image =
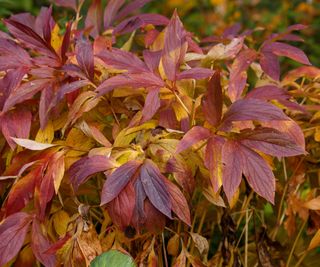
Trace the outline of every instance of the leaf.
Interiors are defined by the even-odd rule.
[[[223,102],[222,89],[220,79],[220,73],[219,71],[215,71],[215,72],[208,82],[207,89],[207,91],[202,99],[202,108],[205,115],[206,120],[211,124],[214,126],[217,126],[221,119],[222,113]]]
[[[75,50],[76,54],[77,61],[82,70],[84,71],[87,77],[91,80],[93,80],[94,74],[94,66],[93,49],[91,44],[88,39],[82,38],[81,38],[77,41]]]
[[[77,9],[77,7],[76,0],[54,0],[54,3],[59,6],[70,8],[74,10],[75,12]]]
[[[220,126],[220,130],[227,130],[231,128],[233,121],[238,121],[255,120],[264,122],[275,121],[286,121],[290,118],[286,116],[281,109],[278,108],[273,105],[260,100],[254,99],[240,99],[232,104],[224,115],[222,122]]]
[[[201,255],[206,254],[209,250],[209,244],[207,240],[207,239],[200,235],[196,233],[190,233],[191,236],[193,241],[195,244]]]
[[[105,156],[99,155],[94,155],[92,156],[87,156],[82,158],[71,165],[68,171],[69,177],[70,175],[70,180],[75,190],[88,179],[88,177],[99,172],[105,171],[107,170],[115,167],[113,163],[110,159]]]
[[[223,178],[222,180],[223,188],[229,202],[230,204],[235,193],[241,182],[242,174],[242,167],[241,156],[239,153],[239,146],[237,142],[230,140],[225,142],[222,148],[222,161],[224,165],[223,170]]]
[[[171,206],[172,204],[172,210],[178,217],[181,220],[188,225],[191,226],[191,218],[189,206],[187,201],[183,194],[177,186],[170,181],[166,179],[165,182],[166,185],[170,196]]]
[[[126,70],[132,73],[148,72],[148,70],[145,63],[142,61],[134,54],[133,53],[121,50],[121,49],[114,48],[110,51],[105,49],[98,54],[97,57],[101,59],[106,65],[111,66],[117,69],[124,70]]]
[[[254,191],[271,203],[274,204],[275,190],[275,178],[270,168],[265,161],[259,154],[243,145],[239,145],[239,149],[241,157],[240,162],[242,162],[242,169],[243,173],[246,177],[247,181]]]
[[[56,262],[55,255],[46,254],[45,251],[47,251],[51,246],[51,244],[46,236],[43,234],[40,223],[37,219],[34,219],[32,225],[32,239],[31,244],[32,250],[37,259],[45,266],[51,267],[55,267],[56,266]]]
[[[126,2],[123,0],[109,0],[104,12],[104,27],[105,29],[109,28],[112,24],[119,10],[123,5]]]
[[[304,203],[303,206],[311,210],[320,210],[320,196],[319,196]]]
[[[87,15],[85,21],[85,27],[87,28],[91,28],[90,35],[94,37],[99,36],[102,31],[102,8],[102,4],[101,0],[93,0],[87,11]]]
[[[133,214],[135,206],[135,191],[133,186],[131,182],[129,182],[119,194],[119,195],[106,205],[110,216],[115,224],[116,224],[122,229],[123,229],[130,224]]]
[[[277,56],[270,52],[264,51],[265,52],[261,52],[260,63],[262,70],[273,79],[278,81],[280,77],[280,64],[278,59]]]
[[[187,50],[186,32],[179,18],[177,13],[175,11],[166,29],[165,35],[164,46],[162,54],[162,61],[165,73],[169,80],[174,81],[176,80],[178,73],[178,69],[180,65],[184,59],[185,54]]]
[[[237,57],[235,59],[231,67],[230,73],[230,77],[228,90],[229,96],[232,102],[233,102],[239,99],[245,87],[247,78],[247,70],[251,63],[256,59],[257,55],[255,51],[250,49],[246,49],[239,53]]]
[[[30,150],[34,150],[36,151],[40,150],[44,150],[58,145],[54,144],[40,143],[29,139],[17,138],[11,137],[11,140],[12,138],[14,142],[22,147],[26,148]]]
[[[209,138],[211,134],[209,130],[200,126],[195,126],[187,132],[180,141],[176,149],[176,153],[180,153],[195,144],[205,139],[207,139]]]
[[[153,0],[134,0],[130,2],[125,6],[125,7],[121,9],[119,13],[116,15],[115,20],[120,19],[125,17],[134,11],[141,8],[142,7],[147,3]]]
[[[173,267],[185,267],[186,265],[187,258],[186,255],[185,250],[186,249],[182,248],[181,252],[177,258],[176,259],[174,263]]]
[[[320,228],[313,237],[309,245],[308,250],[311,250],[319,246],[320,244]]]
[[[40,177],[42,171],[42,167],[38,167],[19,179],[12,187],[9,193],[6,204],[5,203],[6,216],[7,216],[19,211],[26,206],[33,197],[37,179]]]
[[[242,37],[236,37],[238,38],[233,38],[230,43],[226,44],[220,43],[214,46],[209,50],[207,54],[207,58],[214,61],[218,60],[222,60],[231,59],[235,57],[243,47],[244,38]],[[201,41],[205,43],[206,40]]]
[[[123,253],[117,250],[110,250],[107,252],[105,252],[97,257],[91,262],[90,266],[93,267],[120,267],[118,266],[125,267],[136,267],[136,265],[134,261],[130,255],[126,254]]]
[[[189,79],[196,79],[196,80],[200,79],[204,79],[210,77],[213,73],[214,72],[210,69],[195,67],[196,68],[189,69],[182,72],[177,75],[176,80]]]
[[[213,187],[215,194],[221,186],[222,184],[222,150],[225,140],[222,138],[218,136],[212,136],[208,141],[205,152],[205,159],[204,163],[207,168],[208,168],[210,175],[210,180]]]
[[[142,117],[140,123],[143,123],[153,118],[153,117],[156,113],[160,107],[160,100],[159,96],[160,88],[154,88],[150,89],[145,100],[145,104],[143,109],[142,112]]]
[[[6,112],[17,104],[24,102],[26,100],[30,99],[38,92],[42,90],[46,87],[47,87],[50,80],[48,79],[38,79],[36,80],[30,81],[22,84],[12,92],[11,93],[5,102],[3,109],[3,112]]]
[[[106,181],[104,184],[101,194],[101,204],[99,205],[103,205],[108,203],[114,199],[115,199],[128,183],[130,180],[136,173],[141,165],[141,162],[134,160],[132,160],[122,165],[118,168],[110,175],[108,176]]]
[[[171,219],[171,210],[172,204],[170,198],[170,196],[165,180],[166,179],[161,173],[157,166],[150,160],[146,159],[141,167],[140,172],[140,179],[143,186],[145,192],[153,206],[159,210],[162,213]]]
[[[13,214],[2,221],[0,225],[0,237],[1,241],[0,248],[0,266],[3,266],[16,256],[22,247],[31,222],[31,216],[24,212],[19,212]]]
[[[11,149],[14,150],[16,146],[16,144],[12,138],[12,137],[16,138],[28,138],[30,133],[32,116],[31,112],[27,110],[23,109],[15,109],[13,110],[8,112],[0,119],[1,123],[1,128],[3,135],[6,139]]]
[[[273,43],[268,43],[264,45],[262,50],[265,51],[271,52],[276,55],[288,57],[300,63],[307,65],[311,65],[310,61],[309,60],[303,51],[293,46],[284,43],[278,42],[271,42]]]
[[[96,90],[98,92],[98,96],[104,95],[105,94],[113,90],[118,87],[120,87],[129,86],[133,88],[146,87],[144,88],[153,87],[161,87],[165,86],[163,80],[159,77],[149,72],[143,73],[144,72],[137,74],[128,74],[118,75],[110,78],[106,80],[97,87]]]
[[[286,157],[300,155],[306,152],[299,146],[289,137],[282,133],[277,130],[270,128],[260,127],[253,130],[245,130],[240,133],[239,139],[242,144],[251,148],[259,150],[265,153],[273,156],[282,157]]]

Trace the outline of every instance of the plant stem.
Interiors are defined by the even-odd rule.
[[[295,239],[289,255],[286,265],[286,267],[287,267],[291,266],[289,265],[294,252],[295,248],[300,237],[305,226],[307,222],[307,220],[305,220],[302,224],[300,229]]]

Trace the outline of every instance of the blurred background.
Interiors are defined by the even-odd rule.
[[[314,65],[320,67],[320,0],[311,0],[307,1],[297,0],[278,0],[274,1],[268,0],[185,0],[154,0],[147,4],[142,10],[144,12],[159,13],[170,17],[174,9],[176,8],[187,29],[193,32],[200,38],[212,35],[219,35],[227,27],[235,23],[241,23],[243,29],[253,29],[259,27],[265,28],[264,34],[281,31],[290,25],[299,23],[309,25],[308,29],[304,30],[301,34],[305,41],[304,43],[295,44],[305,51]],[[25,12],[30,12],[36,15],[42,5],[49,6],[50,0],[0,0],[0,18],[7,17],[14,13]],[[73,17],[72,11],[68,9],[59,8],[59,12],[54,13],[58,15],[57,20],[62,22]],[[87,0],[83,10],[84,14],[90,3],[90,0]],[[3,24],[0,24],[1,29],[4,29]],[[108,0],[101,0],[105,3]]]

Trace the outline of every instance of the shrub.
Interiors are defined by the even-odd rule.
[[[214,265],[219,260],[225,264],[241,261],[237,231],[246,232],[244,257],[247,265],[248,226],[251,216],[256,218],[259,210],[265,210],[280,199],[283,188],[276,181],[273,169],[278,173],[285,156],[300,161],[306,156],[304,135],[296,121],[298,116],[310,116],[305,107],[296,102],[289,90],[291,73],[281,79],[279,57],[286,57],[305,65],[310,65],[307,55],[287,42],[301,40],[292,32],[304,29],[304,25],[292,25],[285,32],[270,35],[262,44],[255,43],[251,29],[240,33],[237,26],[226,29],[222,36],[206,38],[199,44],[192,33],[185,29],[176,11],[170,19],[157,14],[129,15],[148,1],[133,1],[125,6],[122,1],[109,1],[102,16],[100,1],[92,1],[82,29],[80,12],[83,1],[77,6],[74,1],[55,1],[61,5],[75,10],[76,18],[59,27],[52,17],[52,8],[42,8],[37,18],[25,13],[14,15],[4,21],[9,33],[0,32],[0,59],[1,79],[0,83],[2,174],[0,187],[2,199],[0,234],[0,265],[13,263],[17,266],[26,266],[37,261],[44,265],[87,266],[98,255],[112,248],[131,254],[138,264],[186,266],[186,260],[194,266]],[[250,240],[256,243],[258,261],[264,262],[259,252],[266,251],[263,234],[257,239],[257,232],[262,223],[256,221]],[[305,77],[312,73],[314,79],[319,76],[319,69],[304,65]],[[237,224],[231,211],[239,211]],[[213,231],[218,231],[219,240],[214,240]],[[245,213],[245,226],[241,225]]]

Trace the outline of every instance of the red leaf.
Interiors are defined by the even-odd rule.
[[[119,194],[119,195],[110,202],[107,204],[107,208],[111,218],[112,218],[113,222],[118,225],[121,229],[123,229],[130,224],[133,213],[135,206],[135,191],[133,186],[131,182],[129,180],[129,182]]]
[[[230,74],[229,86],[228,90],[229,96],[232,102],[233,102],[239,99],[245,87],[247,78],[247,70],[251,63],[256,59],[257,55],[255,51],[250,49],[246,49],[239,53],[239,54],[235,59],[231,67]]]
[[[270,155],[280,157],[286,157],[300,155],[306,152],[299,146],[288,136],[282,133],[277,130],[270,128],[265,128],[261,127],[253,130],[245,130],[240,133],[240,142],[245,145],[251,148],[256,149]]]
[[[68,58],[66,54],[68,50],[70,45],[71,29],[72,24],[73,23],[69,22],[66,27],[65,33],[63,39],[60,52],[60,55],[62,59],[62,63],[64,63],[66,62]]]
[[[141,162],[133,160],[122,165],[118,168],[110,175],[108,176],[106,181],[104,184],[101,195],[101,204],[99,205],[103,205],[108,203],[118,196],[119,194],[128,183],[133,176],[137,173],[138,170],[141,165]]]
[[[191,226],[191,223],[189,206],[186,199],[183,194],[179,189],[177,186],[167,179],[164,180],[168,190],[170,196],[170,200],[172,205],[172,210],[178,217],[180,219],[188,225]]]
[[[144,50],[143,52],[143,56],[145,63],[151,72],[155,72],[158,68],[160,63],[161,55],[161,51],[156,51]]]
[[[146,159],[140,170],[140,179],[143,186],[145,192],[153,206],[157,209],[162,213],[171,219],[171,210],[172,204],[171,206],[170,196],[168,192],[168,189],[165,183],[165,177],[161,173],[157,166],[150,159]]]
[[[75,50],[76,54],[77,61],[82,70],[84,71],[87,77],[91,80],[93,80],[94,74],[94,63],[93,50],[91,42],[89,40],[82,37],[77,41]]]
[[[278,59],[277,56],[270,52],[265,51],[261,53],[260,64],[263,71],[273,79],[278,81],[280,77],[280,64]]]
[[[228,110],[224,115],[222,122],[219,128],[222,130],[230,130],[233,121],[238,121],[255,120],[264,122],[267,121],[285,121],[290,119],[286,116],[281,109],[278,108],[273,105],[263,101],[255,99],[242,99],[235,102],[230,106]]]
[[[22,247],[31,222],[31,218],[29,214],[22,212],[18,212],[6,218],[1,222],[0,227],[0,238],[1,242],[0,247],[0,266],[3,266],[16,256]]]
[[[97,55],[105,64],[121,70],[127,70],[130,72],[135,73],[148,72],[148,70],[144,62],[143,62],[134,54],[133,53],[114,48],[113,47],[112,51],[104,50],[102,51]]]
[[[267,51],[279,56],[284,56],[306,65],[311,65],[310,61],[302,50],[290,45],[284,43],[278,42],[274,42],[272,43],[268,43],[264,45],[262,51]]]
[[[114,167],[114,165],[111,160],[106,157],[107,156],[97,155],[93,155],[95,156],[90,156],[84,157],[77,161],[73,164],[70,167],[68,171],[70,178],[70,180],[75,190],[88,179],[88,177],[99,172],[105,171]]]
[[[56,252],[66,244],[66,242],[73,236],[71,236],[67,233],[64,237],[60,239],[55,243],[50,246],[46,251],[43,251],[44,254],[52,254],[52,255],[56,254]]]
[[[249,184],[255,192],[273,204],[274,204],[275,190],[275,178],[270,168],[265,161],[259,154],[243,145],[238,146],[238,151],[239,155],[241,155],[240,161],[242,166],[242,171],[246,178]]]
[[[160,107],[160,101],[159,94],[160,88],[153,88],[151,89],[150,89],[145,100],[144,109],[143,107],[142,113],[142,117],[140,123],[143,123],[151,119],[156,113]]]
[[[31,112],[27,110],[23,109],[15,109],[13,110],[8,112],[0,119],[1,123],[1,129],[3,134],[6,139],[12,150],[16,148],[16,143],[13,141],[11,137],[20,138],[28,138],[30,133],[32,116]]]
[[[207,139],[211,136],[211,132],[207,129],[200,126],[195,126],[187,132],[180,141],[176,149],[176,153],[179,153],[187,149],[193,145],[205,139]]]
[[[34,219],[32,225],[32,236],[31,247],[33,252],[36,257],[44,266],[49,267],[55,267],[56,265],[56,260],[55,255],[51,255],[46,253],[46,252],[52,245],[48,238],[43,234],[40,223],[37,219]]]
[[[222,161],[224,165],[223,170],[223,178],[222,180],[223,188],[229,202],[230,202],[233,196],[240,184],[242,176],[242,172],[241,167],[242,167],[241,156],[239,152],[239,146],[237,142],[229,140],[222,146]]]
[[[271,100],[288,99],[291,97],[289,93],[285,90],[276,86],[272,85],[267,85],[259,87],[258,87],[250,91],[246,96],[247,99],[256,99],[268,101]]]
[[[129,74],[118,75],[110,78],[106,80],[97,87],[96,90],[98,92],[98,96],[100,96],[109,92],[113,90],[118,87],[125,86],[129,86],[135,88],[144,87],[148,88],[149,87],[163,87],[164,83],[162,79],[152,73],[148,72],[143,73],[142,71],[142,73],[132,74],[133,73]]]
[[[202,106],[205,117],[208,122],[214,126],[217,126],[221,120],[223,103],[222,89],[220,79],[220,72],[216,71],[209,81],[208,84],[206,93],[202,99]]]
[[[58,6],[66,7],[68,8],[72,8],[75,12],[77,9],[77,7],[76,0],[54,0],[54,3]]]
[[[205,152],[205,160],[204,165],[208,168],[210,175],[211,183],[215,192],[217,192],[221,185],[222,179],[222,149],[225,141],[226,140],[218,136],[212,136],[208,141]]]
[[[46,126],[48,121],[49,111],[49,106],[51,101],[53,97],[54,91],[52,83],[42,90],[39,105],[39,111],[40,127],[43,131]]]
[[[182,72],[177,75],[176,80],[189,79],[204,79],[210,77],[213,73],[214,72],[210,69],[198,67],[194,67],[196,68],[189,69]]]
[[[172,81],[175,81],[178,73],[178,69],[180,65],[184,59],[185,54],[187,50],[186,32],[176,12],[175,11],[166,29],[165,36],[164,46],[162,56],[162,61],[165,73],[168,79]]]
[[[38,167],[19,179],[12,187],[8,196],[8,197],[7,201],[5,205],[6,216],[7,216],[19,211],[24,208],[33,197],[37,179],[41,176],[42,171],[42,167]]]

